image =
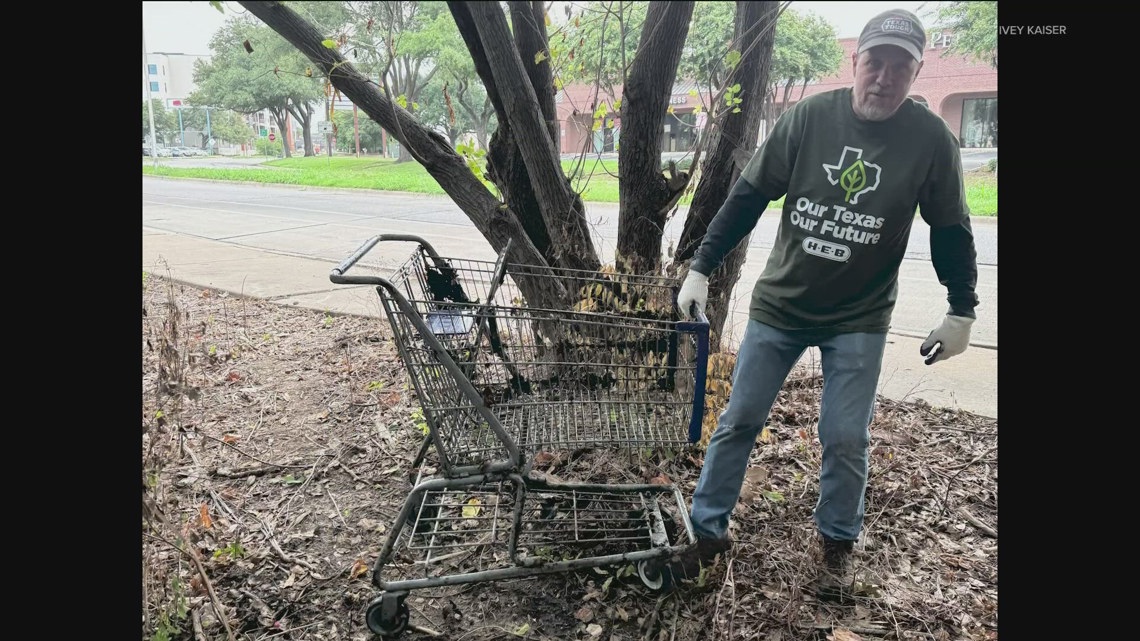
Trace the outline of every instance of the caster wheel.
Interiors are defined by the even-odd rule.
[[[389,594],[382,594],[371,601],[367,607],[366,614],[366,624],[370,631],[384,639],[396,639],[407,630],[410,620],[410,610],[404,601],[406,594],[397,595]]]
[[[642,583],[651,591],[659,592],[667,590],[671,585],[671,574],[663,561],[659,560],[644,560],[638,562],[636,566],[637,574]]]

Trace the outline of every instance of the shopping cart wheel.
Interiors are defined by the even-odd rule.
[[[663,561],[655,559],[639,561],[636,566],[638,577],[646,587],[652,591],[659,592],[668,590],[671,585],[671,573],[666,565]]]
[[[410,618],[410,611],[405,601],[406,593],[398,594],[384,593],[372,600],[367,607],[366,614],[366,624],[371,631],[385,639],[395,639],[404,633],[408,627]]]

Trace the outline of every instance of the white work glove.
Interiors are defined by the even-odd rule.
[[[708,293],[708,276],[695,271],[690,270],[679,291],[677,303],[683,318],[688,319],[694,318],[691,308],[695,303],[700,312],[704,314]]]
[[[931,332],[920,348],[920,354],[927,357],[925,363],[930,365],[962,353],[968,348],[970,334],[970,329],[974,319],[960,316],[946,315],[941,325]]]

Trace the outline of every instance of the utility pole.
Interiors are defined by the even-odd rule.
[[[356,156],[359,157],[360,155],[360,141],[359,132],[358,113],[358,109],[355,103],[353,105],[354,129],[355,142],[356,152]]]

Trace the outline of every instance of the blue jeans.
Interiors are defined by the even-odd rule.
[[[818,429],[822,450],[820,493],[814,514],[818,532],[834,540],[856,540],[861,530],[864,516],[864,495],[867,483],[869,431],[886,340],[886,333],[849,333],[830,336],[810,331],[787,332],[750,319],[736,359],[731,396],[707,448],[701,475],[692,500],[691,520],[697,536],[716,538],[726,536],[730,515],[738,500],[751,451],[790,370],[809,346],[820,348],[824,380]]]

